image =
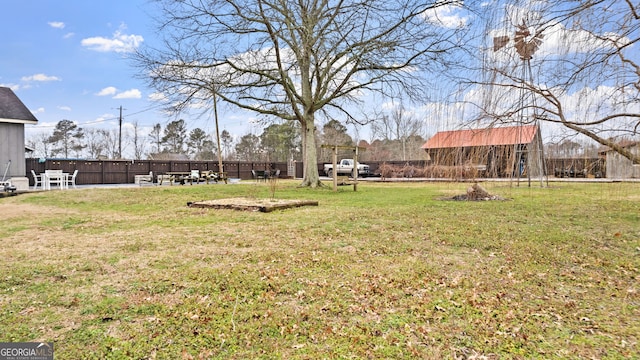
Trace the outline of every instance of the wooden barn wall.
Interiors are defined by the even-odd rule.
[[[460,148],[429,149],[428,153],[431,160],[430,165],[447,166],[481,165],[485,165],[487,168],[485,175],[488,177],[509,177],[514,170],[515,150],[513,145],[507,146],[466,147]]]
[[[640,178],[640,165],[634,165],[631,160],[613,151],[609,151],[606,155],[607,166],[606,173],[607,178],[618,179],[631,179]],[[638,155],[640,154],[640,145],[637,145],[629,149],[633,154]]]

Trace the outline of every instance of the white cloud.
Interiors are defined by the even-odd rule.
[[[6,87],[10,88],[13,92],[20,90],[21,88],[22,87],[18,84],[14,84],[8,83],[9,84],[1,83],[0,84],[1,87]]]
[[[100,123],[104,123],[106,120],[115,118],[115,115],[110,113],[106,113],[97,117],[92,121],[89,123],[95,124]]]
[[[444,27],[449,28],[459,28],[464,26],[468,23],[468,18],[459,14],[460,8],[459,6],[451,5],[447,5],[443,6],[440,6],[434,9],[429,10],[424,13],[425,18],[432,23],[438,24]]]
[[[115,87],[110,86],[110,87],[103,88],[101,91],[94,95],[101,96],[110,96],[116,94],[117,90]]]
[[[68,39],[74,36],[76,34],[72,32],[70,32],[66,34],[62,37],[65,39]]]
[[[42,107],[38,108],[34,110],[31,110],[31,113],[35,115],[35,114],[44,113],[45,111],[46,110]]]
[[[167,98],[164,94],[157,92],[155,92],[147,96],[150,101],[166,101],[167,99]]]
[[[65,23],[63,22],[54,21],[52,22],[48,22],[48,25],[54,28],[61,29],[63,29],[65,27]]]
[[[119,93],[113,97],[113,99],[139,99],[143,96],[141,96],[141,92],[137,89],[132,89]]]
[[[142,36],[138,35],[129,35],[121,32],[127,28],[123,25],[113,34],[111,38],[101,37],[92,37],[81,40],[81,45],[88,48],[88,49],[100,52],[115,52],[120,53],[131,52],[138,48],[144,40]]]
[[[557,54],[562,55],[572,53],[588,53],[605,49],[612,49],[612,43],[616,41],[620,42],[621,44],[628,43],[628,39],[612,34],[604,34],[609,37],[609,41],[602,39],[587,31],[581,30],[572,30],[565,28],[562,24],[556,23],[546,29],[546,35],[541,46],[541,51],[547,54]]]
[[[57,108],[64,111],[71,111],[71,107],[67,106],[58,106]]]
[[[37,81],[41,82],[56,81],[60,81],[61,79],[55,76],[48,76],[44,74],[40,73],[41,74],[36,74],[29,76],[22,77],[21,80],[26,82]]]

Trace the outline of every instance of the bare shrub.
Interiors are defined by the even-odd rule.
[[[385,162],[381,165],[380,165],[379,169],[381,176],[383,180],[386,178],[392,178],[396,176],[396,171],[397,173],[396,167],[392,165],[390,165]]]

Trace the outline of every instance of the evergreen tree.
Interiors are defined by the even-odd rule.
[[[243,161],[253,161],[258,160],[261,152],[260,145],[260,138],[253,134],[246,134],[240,138],[240,141],[236,144],[235,149],[238,160]]]
[[[203,130],[199,128],[194,128],[190,133],[187,141],[188,151],[192,158],[196,160],[212,160],[215,155],[215,146],[210,136],[206,134]]]
[[[173,121],[168,124],[167,125],[164,130],[164,134],[161,141],[164,146],[163,152],[179,154],[185,154],[184,146],[186,141],[187,135],[187,131],[184,119],[179,120]]]
[[[286,162],[292,155],[295,156],[301,147],[300,140],[301,142],[299,127],[296,127],[294,123],[288,122],[281,124],[274,124],[267,127],[260,136],[260,143],[262,147],[262,150],[266,151],[269,155],[268,161],[275,162]]]
[[[48,143],[54,145],[51,152],[53,156],[60,155],[68,159],[70,151],[77,152],[81,151],[85,147],[82,143],[84,135],[83,129],[79,127],[71,120],[62,120],[57,123],[52,135],[47,140]]]

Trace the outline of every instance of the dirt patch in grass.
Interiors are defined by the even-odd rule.
[[[491,194],[485,189],[477,183],[467,188],[466,194],[455,195],[455,196],[449,198],[445,198],[445,200],[466,201],[480,201],[501,200],[503,201],[508,199],[498,195]]]
[[[0,215],[1,213],[4,220],[21,217],[27,214],[35,216],[44,215],[51,215],[54,208],[50,208],[33,204],[0,204]],[[61,210],[56,209],[57,213]]]
[[[263,199],[247,198],[225,198],[227,199],[205,200],[206,201],[190,202],[186,205],[190,207],[203,208],[228,209],[249,211],[270,212],[276,210],[305,206],[318,206],[318,201],[302,200]]]

